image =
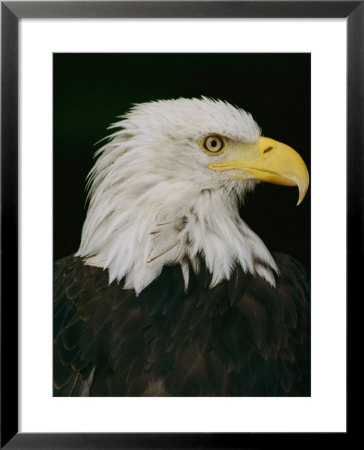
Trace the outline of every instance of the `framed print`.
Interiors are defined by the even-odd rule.
[[[138,448],[251,447],[264,445],[268,439],[307,439],[330,433],[341,439],[348,439],[347,346],[347,303],[361,269],[351,255],[361,234],[363,118],[363,2],[147,2],[2,2],[2,338],[2,445],[6,448]],[[49,301],[54,291],[54,313]]]

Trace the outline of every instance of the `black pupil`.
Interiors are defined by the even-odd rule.
[[[212,140],[210,143],[211,147],[213,147],[213,148],[217,146],[217,141],[216,140]]]

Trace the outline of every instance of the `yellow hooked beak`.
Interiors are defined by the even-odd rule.
[[[249,179],[254,178],[270,183],[288,186],[297,186],[299,190],[298,206],[304,198],[308,188],[309,182],[309,176],[307,168],[303,160],[299,154],[289,146],[266,137],[260,137],[256,145],[249,144],[245,146],[253,150],[247,155],[244,151],[244,157],[225,162],[209,164],[208,168],[217,171],[236,170],[241,171],[241,174],[234,174],[233,179]],[[234,157],[238,156],[237,152],[234,152]]]

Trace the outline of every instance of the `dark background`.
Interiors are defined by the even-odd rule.
[[[85,179],[93,164],[93,155],[99,147],[94,144],[109,133],[106,128],[135,103],[168,98],[208,96],[225,100],[250,112],[261,127],[264,135],[288,144],[301,154],[310,172],[310,79],[310,54],[148,54],[54,54],[54,260],[75,252],[79,246],[82,226],[86,213]],[[241,214],[245,221],[263,240],[270,251],[286,252],[297,258],[310,270],[310,188],[301,206],[297,207],[298,189],[261,183],[254,192],[247,195]]]

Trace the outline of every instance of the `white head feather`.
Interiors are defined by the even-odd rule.
[[[199,143],[204,136],[213,133],[244,143],[255,143],[260,135],[260,130],[250,114],[225,102],[202,97],[197,99],[164,100],[136,105],[111,128],[118,129],[110,137],[110,141],[95,154],[99,157],[89,175],[89,208],[83,229],[81,243],[77,255],[85,259],[87,264],[99,266],[109,270],[110,281],[125,279],[125,288],[133,288],[138,294],[160,274],[163,266],[175,263],[181,264],[186,288],[188,284],[190,261],[194,270],[198,271],[198,255],[202,255],[212,276],[211,287],[228,278],[236,264],[240,264],[245,271],[263,277],[274,286],[273,271],[278,271],[274,260],[260,239],[239,217],[237,201],[256,185],[256,180],[230,181],[225,173],[218,173],[210,170],[211,156],[202,150]]]

